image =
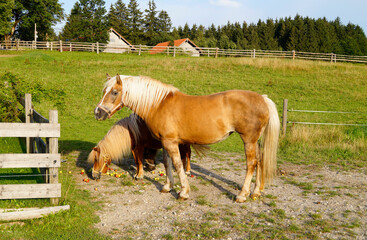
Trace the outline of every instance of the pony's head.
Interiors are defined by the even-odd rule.
[[[100,175],[106,173],[108,169],[108,165],[111,164],[111,158],[102,153],[101,155],[101,150],[99,146],[97,146],[93,148],[88,157],[88,161],[94,163],[92,171],[92,175],[94,179],[98,179],[102,176]]]
[[[95,117],[98,120],[104,120],[111,117],[114,113],[121,109],[124,105],[122,101],[122,81],[120,77],[117,73],[116,77],[110,77],[107,73],[107,81],[103,90],[103,96],[101,100],[97,106],[94,111]]]

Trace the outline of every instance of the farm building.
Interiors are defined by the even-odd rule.
[[[173,40],[173,45],[171,41],[159,43],[150,50],[150,54],[155,54],[160,53],[166,51],[167,47],[174,46],[184,50],[182,51],[192,56],[200,56],[201,50],[199,47],[188,38],[184,38],[184,39]]]
[[[122,53],[135,48],[134,47],[132,44],[131,44],[115,30],[112,28],[110,28],[109,31],[109,41],[105,48],[104,52],[113,53]]]

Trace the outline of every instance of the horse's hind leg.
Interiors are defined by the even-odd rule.
[[[185,171],[186,175],[190,175],[191,173],[191,167],[190,163],[191,153],[191,149],[189,144],[181,144],[183,145],[179,145],[180,154],[181,158]]]
[[[253,192],[252,197],[254,199],[261,196],[261,191],[263,191],[264,185],[264,181],[262,173],[263,166],[263,162],[261,158],[261,155],[259,143],[256,146],[256,159],[257,163],[256,174],[256,181],[255,188]]]
[[[156,167],[155,162],[155,158],[157,154],[158,149],[154,149],[146,148],[144,151],[144,156],[146,165],[146,169],[147,171],[151,171],[155,170]]]
[[[244,184],[240,193],[236,198],[236,202],[244,202],[246,199],[250,194],[250,190],[251,182],[256,165],[257,167],[256,150],[256,146],[257,148],[256,142],[254,143],[245,143],[245,148],[247,164],[247,170]]]

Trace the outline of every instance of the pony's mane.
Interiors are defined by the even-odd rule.
[[[161,82],[148,77],[140,76],[120,76],[122,83],[122,100],[124,104],[131,109],[138,115],[144,119],[146,115],[152,107],[159,105],[169,94],[178,91],[178,89],[171,85],[165,84]],[[116,82],[116,77],[113,78],[108,81],[112,81]],[[110,84],[105,85],[107,86],[111,86]]]
[[[100,149],[100,159],[104,156],[108,156],[112,160],[116,161],[126,156],[130,155],[131,151],[131,142],[130,133],[132,133],[132,137],[137,141],[140,135],[139,129],[137,121],[142,121],[139,117],[132,113],[130,116],[122,119],[115,123],[101,141],[97,145]]]

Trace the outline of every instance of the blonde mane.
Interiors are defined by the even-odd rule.
[[[122,81],[122,100],[125,106],[129,107],[131,109],[138,115],[144,119],[146,115],[152,107],[159,105],[169,94],[179,90],[171,85],[165,84],[161,82],[148,77],[140,76],[125,76],[121,75],[120,77]],[[116,82],[116,77],[109,80],[106,84],[106,87],[113,86]]]
[[[142,121],[139,117],[132,113],[130,116],[122,119],[115,123],[101,141],[97,145],[100,149],[100,160],[105,156],[112,160],[116,161],[122,158],[130,155],[131,151],[131,140],[130,133],[132,133],[132,137],[137,141],[140,135],[139,129],[137,121]],[[91,159],[93,157],[90,153]]]

